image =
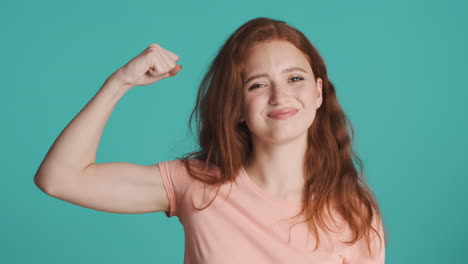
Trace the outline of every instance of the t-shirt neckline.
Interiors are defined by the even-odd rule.
[[[300,202],[288,201],[280,199],[263,190],[249,177],[247,172],[245,171],[244,166],[241,166],[241,178],[243,178],[247,185],[256,193],[264,199],[271,203],[291,208],[292,207],[296,207],[298,208],[302,206],[303,202]]]

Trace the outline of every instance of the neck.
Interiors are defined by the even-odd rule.
[[[261,188],[269,191],[277,196],[292,197],[300,199],[305,180],[303,167],[307,145],[307,133],[304,134],[292,140],[279,144],[271,144],[271,142],[264,142],[254,139],[253,144],[254,148],[250,160],[244,167],[250,178]]]

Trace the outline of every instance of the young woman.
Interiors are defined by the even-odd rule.
[[[198,123],[200,150],[179,158],[145,166],[128,163],[95,163],[97,148],[102,131],[118,100],[132,87],[146,85],[177,74],[183,67],[177,64],[179,56],[154,43],[109,77],[99,91],[58,137],[37,172],[34,182],[49,195],[85,207],[114,213],[143,213],[164,211],[168,217],[177,216],[183,225],[185,233],[185,263],[384,263],[386,239],[382,217],[377,201],[364,179],[362,163],[352,150],[352,127],[338,103],[334,87],[328,78],[325,64],[317,50],[301,32],[282,21],[266,18],[256,18],[247,22],[234,32],[219,51],[200,86],[196,104],[189,121],[189,126],[194,113],[198,114]],[[354,160],[360,167],[360,171],[355,167]]]

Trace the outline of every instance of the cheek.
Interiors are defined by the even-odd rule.
[[[243,110],[245,115],[247,116],[251,116],[257,114],[261,111],[262,105],[264,100],[263,100],[261,96],[256,96],[258,97],[254,97],[246,98],[243,105]]]
[[[299,89],[296,95],[304,105],[303,106],[304,108],[308,108],[316,105],[316,95],[315,90],[314,92],[315,87],[306,86],[302,88],[304,89]]]

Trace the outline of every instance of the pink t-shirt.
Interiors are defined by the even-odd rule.
[[[199,208],[204,207],[209,203],[216,192],[216,187],[205,187],[205,193],[201,182],[190,177],[183,164],[180,160],[170,160],[159,163],[164,184],[170,204],[170,211],[165,213],[167,217],[177,216],[182,224],[185,232],[185,247],[184,264],[215,264],[219,263],[228,264],[232,263],[239,264],[288,263],[301,264],[305,263],[336,264],[355,264],[377,263],[381,264],[385,262],[385,246],[379,247],[380,243],[377,236],[371,240],[374,257],[369,256],[364,238],[350,246],[340,243],[338,239],[345,240],[351,238],[349,230],[335,233],[327,238],[319,227],[320,241],[319,249],[314,252],[315,244],[315,237],[311,231],[309,236],[305,222],[294,225],[289,236],[289,227],[299,219],[287,219],[295,215],[300,209],[301,203],[280,200],[261,189],[252,181],[242,167],[233,184],[227,183],[222,186],[214,202],[204,210],[196,210],[193,205]],[[381,221],[377,227],[382,237]]]

